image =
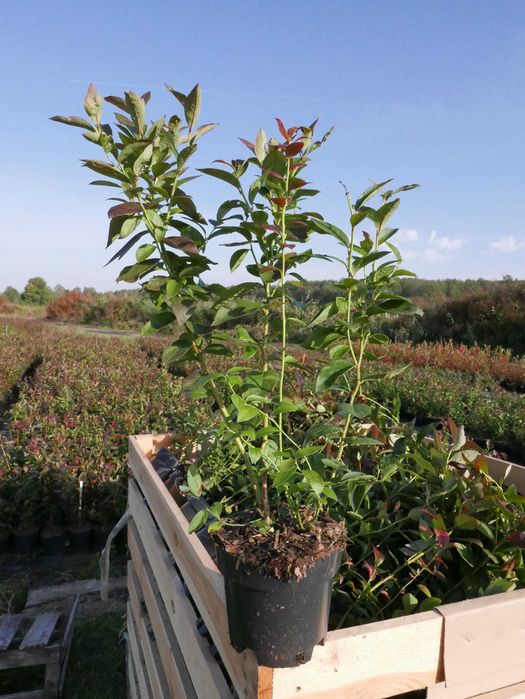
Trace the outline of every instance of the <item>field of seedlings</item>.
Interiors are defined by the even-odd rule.
[[[184,432],[199,422],[199,415],[189,415],[183,389],[184,375],[196,373],[191,365],[175,367],[168,371],[161,366],[160,359],[166,338],[125,339],[87,336],[23,328],[11,328],[9,333],[0,336],[0,394],[4,401],[16,390],[16,401],[5,409],[3,417],[10,429],[1,436],[0,528],[4,534],[18,528],[79,524],[86,521],[106,531],[117,521],[125,506],[127,436],[131,434],[169,431]],[[385,370],[408,364],[408,368],[393,379],[371,383],[372,397],[398,407],[403,418],[415,418],[418,424],[451,417],[485,448],[500,450],[518,461],[525,461],[525,360],[512,358],[507,352],[442,344],[411,345],[392,342],[376,351]],[[218,368],[234,361],[226,357],[213,357]]]

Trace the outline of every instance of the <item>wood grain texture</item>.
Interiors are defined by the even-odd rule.
[[[142,602],[142,596],[137,579],[133,572],[132,564],[128,564],[128,581],[129,601],[140,647],[144,656],[145,668],[151,686],[154,699],[162,699],[173,696],[179,696],[170,691],[155,640],[150,636],[150,621]],[[187,699],[182,687],[178,687],[181,694],[180,699]]]
[[[188,534],[188,522],[158,476],[150,462],[145,458],[144,451],[148,452],[147,440],[142,436],[141,447],[136,437],[129,437],[129,464],[133,474],[152,511],[164,539],[174,557],[193,598],[217,648],[228,673],[239,695],[243,699],[254,696],[252,675],[258,676],[257,666],[251,653],[247,653],[244,661],[230,644],[225,604],[224,587],[222,577],[215,564],[195,534]]]
[[[160,534],[136,484],[130,480],[129,487],[129,506],[133,514],[133,522],[129,527],[129,541],[130,549],[136,558],[143,555],[136,547],[137,538],[147,555],[147,562],[142,568],[135,566],[138,575],[144,577],[148,575],[148,567],[155,571],[155,581],[173,633],[183,656],[185,664],[198,697],[205,697],[211,699],[229,699],[231,695],[226,681],[217,663],[211,654],[208,642],[196,632],[197,622],[197,615],[187,595]]]
[[[144,657],[140,648],[137,631],[130,603],[128,601],[127,622],[127,629],[128,641],[138,686],[140,699],[153,699],[152,691],[145,666]]]
[[[39,615],[35,618],[19,647],[21,650],[46,646],[50,639],[55,629],[57,623],[60,617],[60,612],[49,612]]]

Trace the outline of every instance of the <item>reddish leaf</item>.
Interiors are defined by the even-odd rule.
[[[284,147],[284,152],[288,157],[292,157],[298,155],[304,147],[304,143],[301,141],[297,141]]]
[[[281,119],[276,117],[276,119],[280,133],[286,141],[290,141],[290,137],[289,133],[286,128],[285,128]]]
[[[380,552],[378,548],[374,545],[372,545],[373,552],[376,564],[378,566],[383,562],[385,557],[383,553]]]
[[[525,530],[520,532],[514,532],[508,535],[507,538],[512,544],[521,548],[525,548]]]
[[[309,183],[300,178],[294,178],[289,185],[290,189],[297,189],[303,187]]]
[[[272,176],[282,180],[284,179],[283,176],[276,172],[275,171],[263,168],[262,170],[268,174],[272,175]]]
[[[283,197],[272,197],[271,200],[273,202],[282,208],[287,205],[287,199]]]
[[[253,152],[255,152],[255,148],[254,144],[245,139],[239,137],[239,140],[245,145]]]
[[[365,563],[363,564],[367,571],[369,576],[369,581],[371,581],[376,577],[377,571],[376,567],[367,562],[363,562]]]
[[[450,536],[448,532],[443,530],[437,529],[436,528],[435,533],[436,539],[439,546],[444,547],[449,545],[450,543]]]
[[[269,230],[273,232],[279,233],[281,232],[279,228],[277,226],[273,225],[264,225],[262,226],[265,230]]]
[[[200,252],[194,242],[190,239],[186,237],[182,236],[171,236],[164,239],[164,244],[177,249],[181,250],[186,253],[197,254]]]
[[[139,203],[130,202],[128,203],[124,203],[111,207],[108,212],[108,218],[112,219],[121,216],[126,216],[141,213],[142,209]]]

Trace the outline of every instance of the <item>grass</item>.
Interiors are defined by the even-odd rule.
[[[125,699],[127,695],[126,674],[126,647],[123,633],[125,628],[125,603],[121,600],[115,600],[106,605],[97,600],[83,602],[75,620],[73,639],[66,675],[63,699]],[[97,578],[99,574],[99,556],[96,554],[73,566],[56,567],[53,571],[40,567],[37,560],[5,576],[0,569],[0,614],[20,612],[24,607],[29,589],[45,585],[61,583],[84,579]],[[0,671],[0,694],[21,691],[29,691],[42,688],[44,679],[44,670],[42,666]],[[123,555],[112,557],[111,574],[116,576],[125,574],[125,561]]]

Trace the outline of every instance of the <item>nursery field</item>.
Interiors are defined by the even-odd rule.
[[[198,401],[188,401],[184,386],[187,378],[195,378],[198,369],[189,363],[165,369],[159,360],[168,342],[167,337],[129,338],[88,336],[50,329],[42,325],[10,326],[8,333],[0,336],[0,384],[3,430],[0,437],[0,550],[12,556],[14,530],[41,530],[50,526],[65,528],[91,526],[92,546],[95,550],[125,509],[127,486],[127,436],[131,434],[170,431],[186,436],[211,426]],[[421,344],[390,343],[376,347],[375,367],[387,372],[408,365],[406,370],[392,378],[371,383],[371,396],[418,425],[451,417],[485,448],[502,451],[519,461],[525,461],[525,361],[502,350],[492,350],[445,344]],[[412,579],[417,580],[416,594],[404,594],[401,608],[393,606],[399,592],[390,590],[392,597],[370,599],[367,578],[360,570],[334,597],[332,626],[398,614],[429,609],[443,598],[439,575],[414,568],[399,584],[407,586]],[[122,646],[115,647],[122,626],[117,613],[105,619],[82,622],[78,643],[95,643],[99,631],[113,649],[115,677],[108,682],[115,697],[123,683]],[[480,543],[480,551],[461,550],[466,564],[479,571],[488,552]],[[385,565],[374,543],[374,559],[359,561],[372,580]],[[235,357],[210,357],[211,368],[224,369],[235,364]],[[392,535],[382,524],[376,541],[379,546]],[[508,589],[507,583],[500,579],[488,592]],[[357,509],[366,489],[352,493]],[[442,538],[448,527],[433,523]],[[492,533],[480,530],[477,536],[490,538]],[[473,589],[480,584],[478,576],[469,583]],[[504,540],[497,544],[505,550],[509,543]],[[297,347],[293,353],[300,359],[302,350]],[[379,522],[386,512],[373,514]],[[348,591],[356,601],[349,606]],[[436,537],[441,551],[445,541]],[[72,663],[77,662],[74,648]]]
[[[14,400],[4,409],[3,421],[9,421],[9,431],[2,433],[0,498],[2,532],[21,526],[67,525],[84,519],[107,532],[124,509],[125,498],[127,435],[146,432],[187,431],[199,423],[199,413],[189,414],[183,387],[184,375],[194,376],[196,368],[186,364],[167,370],[159,364],[167,338],[119,338],[93,337],[46,330],[42,325],[26,328],[11,328],[10,334],[0,336],[0,401]],[[391,405],[406,419],[415,418],[418,424],[450,417],[488,450],[496,449],[521,462],[525,461],[525,360],[511,357],[508,352],[443,344],[412,345],[395,342],[380,346],[376,351],[384,370],[408,365],[405,371],[390,380],[372,382],[372,397]],[[233,364],[232,358],[212,357],[217,368]],[[79,513],[79,484],[82,480],[82,508]]]

